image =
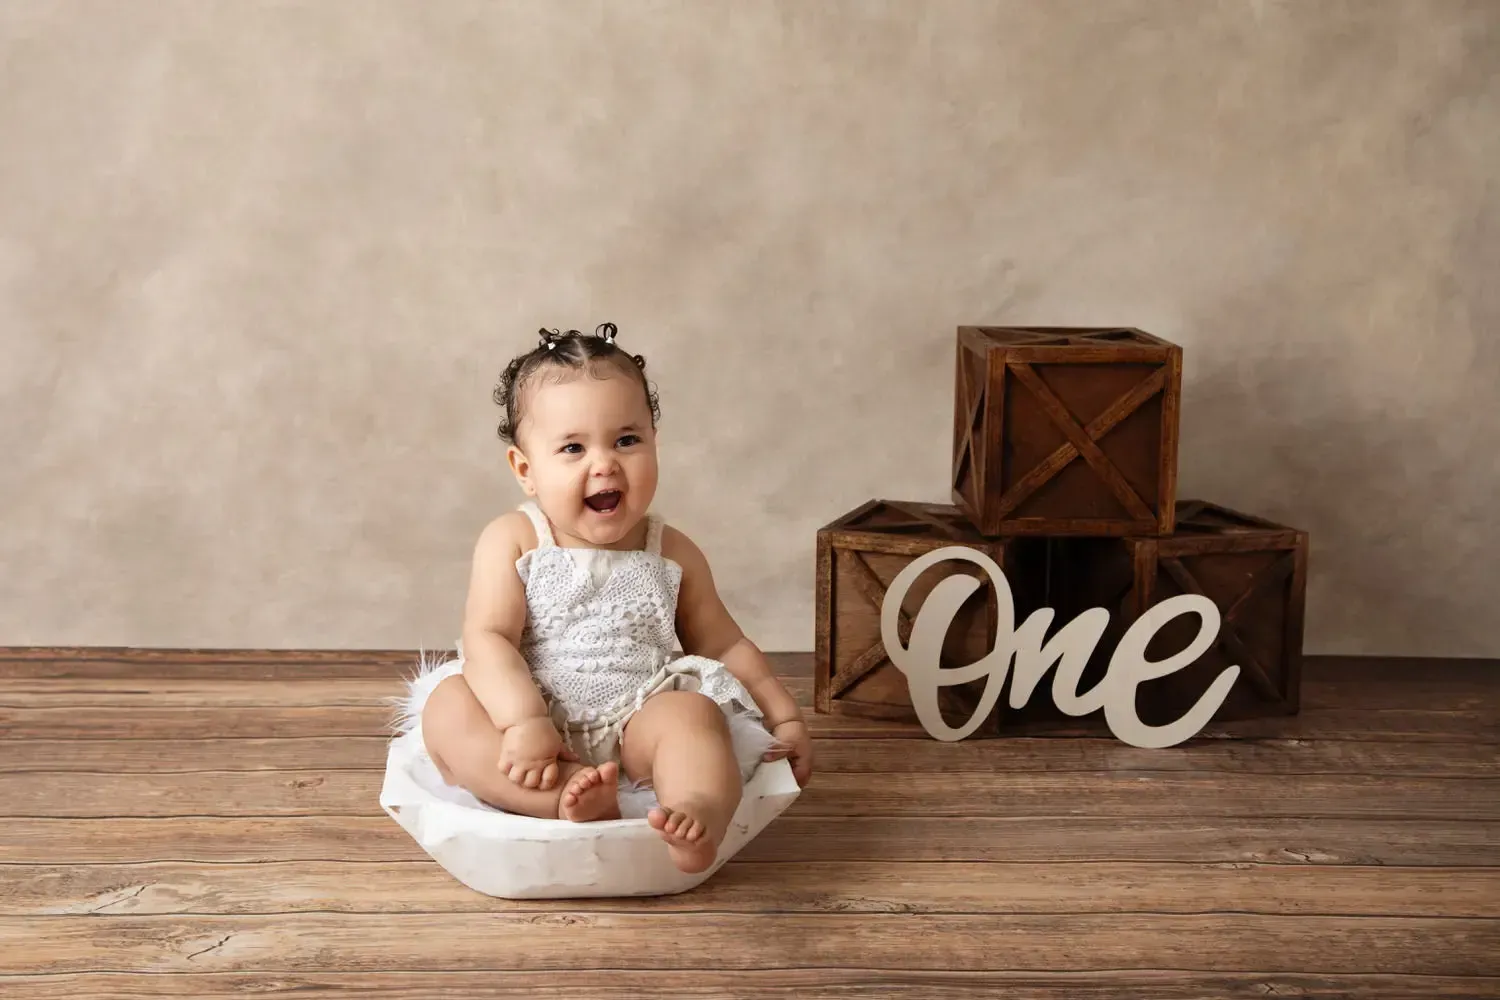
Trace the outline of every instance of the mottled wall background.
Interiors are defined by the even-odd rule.
[[[662,512],[700,540],[738,617],[766,649],[811,649],[814,529],[870,496],[946,501],[955,325],[974,322],[1139,325],[1186,347],[1182,490],[1307,528],[1314,539],[1307,640],[1311,652],[1497,655],[1500,462],[1500,4],[1483,0],[1010,0],[867,2],[490,2],[0,1],[0,643],[324,647],[445,647],[457,636],[471,543],[486,520],[522,499],[505,470],[489,393],[502,364],[541,327],[619,323],[622,342],[647,355],[664,403]]]

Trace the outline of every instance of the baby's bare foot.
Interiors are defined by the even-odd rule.
[[[586,822],[617,819],[621,817],[618,800],[618,763],[610,761],[598,767],[582,767],[568,780],[561,793],[558,805],[559,818],[575,822]]]
[[[669,848],[669,853],[675,865],[686,874],[702,872],[712,865],[717,856],[718,842],[698,816],[702,813],[691,804],[682,809],[653,808],[647,814],[648,823],[659,832]]]

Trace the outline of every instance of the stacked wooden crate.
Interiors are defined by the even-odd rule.
[[[1001,566],[1012,594],[1016,627],[1040,607],[1056,610],[1048,636],[1088,607],[1108,608],[1111,621],[1083,674],[1082,691],[1097,683],[1123,633],[1149,608],[1176,594],[1201,594],[1213,601],[1223,617],[1214,646],[1186,669],[1139,686],[1137,708],[1143,721],[1155,725],[1180,717],[1225,665],[1237,664],[1242,672],[1214,720],[1222,722],[1298,711],[1308,541],[1306,533],[1209,502],[1176,498],[1182,348],[1135,328],[962,327],[957,330],[951,504],[873,499],[822,527],[817,536],[815,707],[818,712],[915,722],[904,676],[891,662],[881,641],[880,608],[892,579],[918,555],[955,544],[982,551]],[[961,611],[943,649],[943,667],[961,667],[988,653],[994,641],[998,605],[991,581],[972,563],[951,560],[925,571],[903,600],[898,630],[905,644],[913,618],[935,581],[956,572],[975,576],[981,585]],[[975,734],[991,736],[1078,725],[1052,705],[1046,682],[1018,706],[1011,703],[1009,679],[993,715]],[[1187,647],[1201,623],[1189,614],[1169,621],[1145,648],[1148,659],[1160,660]],[[983,680],[944,690],[940,705],[950,726],[973,715]]]

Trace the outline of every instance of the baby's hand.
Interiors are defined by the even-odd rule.
[[[534,717],[512,725],[504,731],[498,767],[513,782],[528,788],[548,790],[556,785],[559,771],[558,760],[577,760],[576,756],[564,748],[560,736],[548,717]]]
[[[765,754],[764,759],[768,761],[785,758],[789,760],[795,777],[800,787],[806,787],[810,778],[812,767],[812,754],[810,734],[805,722],[801,720],[791,720],[778,725],[771,731],[779,745]]]

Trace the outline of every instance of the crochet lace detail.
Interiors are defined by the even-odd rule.
[[[569,719],[580,723],[632,702],[638,702],[654,677],[672,660],[676,646],[675,617],[682,576],[682,566],[660,554],[662,522],[652,514],[645,551],[562,548],[554,544],[546,518],[532,501],[522,507],[531,518],[538,534],[538,547],[522,555],[515,565],[527,591],[528,615],[520,650],[545,694],[562,704]],[[697,657],[682,658],[699,662],[700,691],[722,705],[738,700],[746,708],[754,706],[738,681],[720,663]]]

